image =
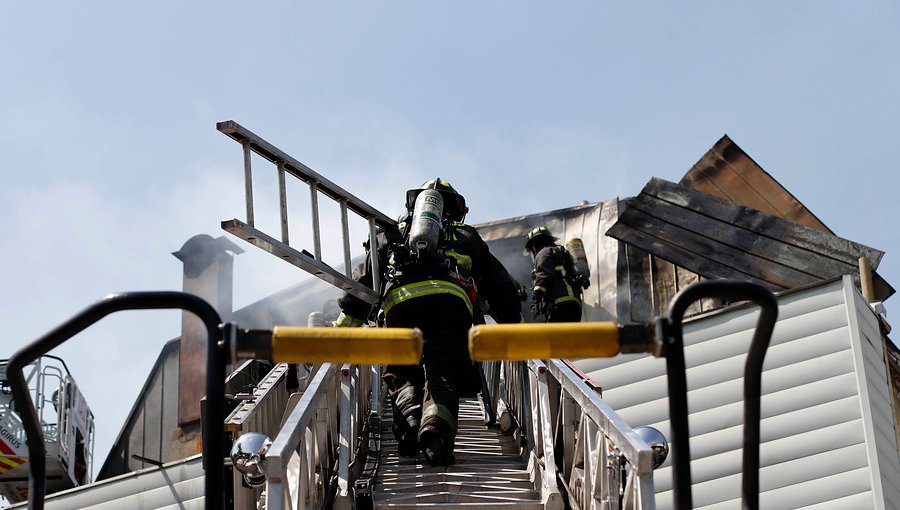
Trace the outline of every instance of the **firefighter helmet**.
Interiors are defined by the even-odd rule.
[[[526,250],[531,249],[532,245],[539,240],[544,239],[552,244],[553,242],[557,240],[545,226],[537,226],[527,233],[525,246]]]
[[[408,190],[406,194],[406,207],[408,211],[412,211],[415,205],[416,199],[420,192],[426,189],[433,189],[439,191],[444,201],[444,215],[449,217],[453,221],[462,222],[468,210],[464,197],[457,192],[448,182],[437,178],[426,181],[418,188]]]

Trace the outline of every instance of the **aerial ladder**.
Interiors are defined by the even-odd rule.
[[[563,360],[529,360],[483,362],[485,384],[480,397],[461,400],[456,464],[449,467],[429,467],[422,458],[399,457],[390,426],[391,415],[381,387],[379,365],[341,366],[327,364],[321,367],[265,454],[266,508],[290,508],[326,497],[313,493],[323,485],[320,470],[303,463],[315,457],[320,445],[303,439],[320,436],[315,409],[336,411],[347,418],[340,431],[343,458],[338,461],[334,504],[345,507],[366,506],[401,508],[425,504],[455,507],[481,504],[527,508],[562,508],[567,500],[572,507],[592,508],[591,500],[617,509],[622,498],[626,508],[653,508],[652,461],[655,450],[601,401],[598,389]],[[224,230],[370,303],[377,304],[377,293],[351,278],[348,211],[358,214],[368,226],[369,245],[374,247],[377,230],[396,227],[393,220],[234,121],[218,123],[217,129],[243,146],[247,221],[234,219],[221,222]],[[280,240],[255,228],[252,153],[276,166],[281,230]],[[290,246],[286,185],[288,176],[298,179],[310,187],[313,252]],[[340,210],[344,273],[336,271],[322,261],[319,196],[336,201]],[[340,407],[328,405],[329,378],[342,377]],[[380,288],[375,250],[369,250],[373,288]],[[657,450],[667,449],[662,438],[654,438]],[[563,421],[567,424],[557,431],[556,423]],[[624,477],[620,466],[630,466]],[[262,483],[261,473],[254,477]]]
[[[420,458],[399,458],[390,429],[390,406],[386,405],[380,378],[380,365],[323,364],[271,443],[255,438],[256,449],[241,453],[240,437],[235,445],[238,458],[254,459],[243,471],[264,488],[266,508],[316,507],[322,502],[339,507],[403,508],[420,505],[459,507],[482,505],[534,508],[654,509],[653,469],[662,465],[668,453],[667,439],[650,427],[632,428],[601,400],[599,389],[565,359],[615,355],[627,352],[649,352],[668,359],[673,434],[678,433],[674,460],[676,505],[690,507],[690,471],[681,320],[689,304],[709,296],[754,301],[763,308],[746,369],[746,433],[744,491],[748,508],[754,508],[758,497],[758,444],[759,374],[778,309],[773,296],[764,288],[745,282],[704,282],[682,292],[672,301],[669,317],[659,319],[655,325],[576,324],[562,325],[481,325],[470,331],[470,352],[474,361],[482,360],[483,386],[480,398],[461,400],[456,466],[431,468]],[[221,222],[223,229],[368,302],[377,303],[377,293],[351,279],[347,210],[357,213],[368,225],[368,246],[374,246],[377,228],[393,228],[394,221],[234,121],[219,122],[216,129],[241,144],[243,150],[247,222],[236,219]],[[254,228],[252,153],[262,157],[277,168],[281,240]],[[309,185],[314,253],[290,247],[285,181],[289,175]],[[340,209],[344,272],[340,273],[321,261],[319,195],[335,200]],[[338,457],[329,491],[322,457],[323,445],[322,413],[338,413]],[[373,289],[380,289],[378,261],[375,250],[369,250]],[[360,355],[360,361],[375,359],[375,352]],[[274,345],[279,334],[274,330],[270,338]],[[419,361],[413,352],[408,362]]]
[[[577,323],[563,324],[482,324],[469,332],[469,351],[484,373],[481,396],[461,400],[455,465],[444,467],[429,467],[422,457],[399,457],[391,431],[391,413],[380,377],[383,364],[415,364],[420,358],[423,338],[417,329],[371,327],[330,329],[311,316],[308,326],[278,326],[270,330],[247,330],[234,323],[224,323],[208,303],[193,295],[177,292],[139,292],[110,295],[14,354],[7,363],[7,377],[32,457],[43,457],[43,434],[23,372],[33,361],[111,312],[135,309],[181,308],[198,316],[207,329],[206,418],[224,415],[225,364],[248,359],[264,359],[277,363],[269,374],[222,423],[205,418],[202,425],[206,508],[226,507],[224,486],[230,484],[233,509],[468,507],[482,505],[493,507],[603,509],[655,509],[653,470],[666,461],[670,446],[656,429],[628,425],[602,400],[599,389],[566,360],[644,352],[666,358],[675,508],[692,507],[687,415],[687,391],[681,326],[686,309],[694,302],[710,297],[752,301],[762,307],[745,368],[745,422],[742,494],[745,508],[758,509],[760,373],[777,313],[777,303],[770,291],[749,282],[703,281],[682,290],[671,302],[668,314],[652,324]],[[225,230],[371,304],[379,300],[376,292],[351,278],[349,212],[359,216],[367,225],[369,246],[374,246],[378,228],[393,228],[394,221],[234,121],[218,123],[217,129],[243,146],[247,221],[234,219],[221,222]],[[278,180],[281,235],[278,239],[255,227],[252,154],[275,164]],[[314,252],[290,246],[286,186],[288,175],[309,186]],[[343,247],[343,273],[322,261],[319,199],[322,195],[338,203]],[[43,463],[31,463],[29,475],[29,508],[43,509],[46,469]],[[303,366],[302,390],[284,398],[288,366]],[[377,259],[372,249],[373,287],[379,289]],[[230,446],[230,459],[221,456]]]
[[[90,482],[92,474],[94,434],[94,416],[64,361],[56,356],[46,355],[35,359],[25,367],[25,380],[33,400],[42,431],[46,454],[43,461],[46,465],[47,490],[53,492],[80,486]],[[16,411],[9,382],[6,376],[7,360],[0,360],[0,494],[13,503],[27,498],[29,463],[35,461],[29,457],[25,431],[20,415]]]

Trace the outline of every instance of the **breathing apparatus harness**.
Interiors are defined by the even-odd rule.
[[[417,195],[414,207],[403,216],[398,223],[398,235],[393,236],[393,243],[389,239],[387,251],[387,264],[383,286],[379,293],[384,298],[392,287],[416,281],[435,279],[453,282],[463,289],[474,307],[477,300],[477,284],[470,274],[471,267],[460,267],[460,258],[468,259],[455,251],[450,243],[457,238],[457,226],[462,224],[452,220],[444,214],[443,199],[436,187],[440,179],[435,179],[433,189],[424,189]]]

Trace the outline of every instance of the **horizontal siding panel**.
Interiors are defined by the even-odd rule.
[[[870,490],[844,497],[822,502],[807,506],[804,506],[796,510],[837,510],[860,509],[874,508],[874,496],[871,490]]]
[[[762,393],[766,394],[783,390],[795,386],[811,383],[821,379],[852,372],[852,357],[850,351],[844,351],[769,371],[764,373],[762,379]],[[731,403],[743,401],[743,379],[739,378],[725,381],[696,389],[688,392],[688,405],[690,413],[698,413],[726,405]],[[691,371],[688,370],[688,383],[691,388]],[[830,388],[823,388],[825,392]]]
[[[819,422],[826,423],[833,420],[806,420],[805,426],[801,421],[787,423],[793,428],[787,430],[773,423],[768,423],[764,420],[762,424],[762,438],[760,447],[761,465],[772,465],[787,461],[794,457],[812,455],[865,442],[864,432],[861,420],[841,421],[834,425],[821,425],[821,428],[809,429],[809,422]],[[741,452],[743,448],[743,426],[737,426],[726,430],[718,431],[692,439],[691,448],[692,459],[699,459],[716,455],[735,450]]]
[[[839,402],[833,402],[811,409],[764,419],[761,422],[761,465],[775,464],[786,461],[782,455],[800,456],[791,442],[798,441],[797,451],[804,450],[803,456],[865,442],[865,436],[859,411],[853,408],[853,399],[845,399]],[[716,430],[704,434],[695,432],[699,427],[691,427],[691,459],[700,459],[725,453],[729,449],[740,452],[743,446],[743,425],[736,425],[726,429]],[[808,446],[810,448],[822,448],[818,452],[806,450],[798,445],[817,437],[834,441],[834,442]],[[773,444],[786,448],[784,452],[765,453]],[[848,435],[840,438],[835,437],[836,431],[840,431]],[[659,469],[666,469],[666,465]]]
[[[575,365],[596,381],[606,390],[665,375],[665,360],[647,355],[630,356],[630,358],[623,356],[601,360],[576,360]],[[807,317],[805,321],[779,322],[776,326],[771,345],[767,354],[767,364],[777,351],[779,346],[792,344],[796,341],[803,340],[812,343],[828,338],[838,342],[841,338],[848,348],[850,343],[846,331],[846,321],[834,318],[842,316],[833,310],[828,310],[819,315]],[[753,331],[742,331],[718,336],[709,341],[695,342],[690,333],[686,336],[685,356],[688,367],[693,368],[712,363],[722,358],[747,354]],[[842,335],[834,338],[820,335]],[[751,327],[755,326],[755,320],[749,322]]]
[[[861,419],[821,428],[817,430],[805,430],[774,440],[764,440],[760,446],[760,464],[763,468],[791,462],[822,454],[855,446],[864,446],[864,436]],[[691,443],[692,477],[695,483],[740,473],[742,469],[743,441],[742,427],[735,427],[728,430],[693,439]],[[656,472],[661,474],[665,469],[665,477],[655,477],[656,491],[672,489],[671,464],[668,462]],[[719,448],[710,455],[706,455],[711,449],[710,443],[718,444]],[[835,473],[850,467],[845,465],[833,467]],[[864,466],[867,461],[863,455],[859,461]],[[774,488],[778,482],[773,480],[769,487]]]
[[[870,508],[880,497],[900,501],[900,456],[897,452],[888,390],[885,382],[878,327],[868,307],[850,310],[844,299],[860,299],[847,278],[779,297],[779,318],[764,366],[760,454],[763,480],[762,508],[796,508],[814,505],[825,508]],[[685,325],[689,416],[695,506],[707,508],[739,508],[743,434],[743,373],[747,350],[759,312],[754,307],[738,307],[689,320]],[[651,425],[670,437],[665,360],[643,355],[602,360],[579,360],[579,366],[604,388],[603,399],[630,425]],[[671,508],[671,460],[654,474],[658,508]],[[881,493],[873,494],[874,463],[878,463]]]
[[[847,325],[845,306],[842,301],[834,302],[834,299],[822,300],[828,303],[828,307],[811,309],[802,314],[786,313],[790,310],[779,305],[779,315],[772,341],[777,344],[783,338],[796,338]],[[755,328],[759,315],[757,307],[737,309],[733,312],[705,318],[699,321],[689,321],[684,325],[685,345],[691,345],[721,338],[741,332],[751,331]],[[707,321],[712,323],[706,328]]]
[[[852,495],[864,493],[871,490],[869,486],[869,469],[859,468],[793,485],[762,492],[760,496],[760,508],[767,510],[793,510],[801,507],[830,501]],[[724,508],[740,508],[740,504],[733,507],[731,501],[740,502],[730,495],[741,495],[741,475],[737,474],[700,484],[695,482],[692,493],[695,509]],[[659,510],[673,510],[673,492],[669,491],[657,493],[656,503]],[[861,508],[872,508],[872,504]],[[846,510],[857,510],[849,506]],[[723,495],[729,495],[727,499],[723,499]],[[837,463],[843,459],[836,459]]]
[[[852,510],[873,508],[873,495],[871,491],[866,491],[840,498],[802,507],[795,510]],[[741,508],[741,499],[738,498],[727,501],[702,507],[705,510],[732,510]]]
[[[839,305],[846,306],[842,281],[837,279],[810,290],[779,295],[779,319],[790,319],[796,317],[801,317],[809,313]]]
[[[788,510],[819,503],[824,503],[850,495],[859,494],[871,490],[871,474],[868,467],[847,471],[827,477],[811,480],[797,485],[782,487],[771,491],[761,492],[760,497],[760,508],[776,510]],[[835,461],[841,463],[840,459]]]
[[[609,369],[587,374],[604,388],[604,400],[613,407],[620,410],[632,406],[667,397],[668,393],[667,381],[664,370],[664,359],[650,359],[646,361],[656,361],[657,370],[652,371],[645,369],[648,364],[642,363],[638,366],[619,366],[617,371]],[[826,332],[786,344],[773,346],[767,352],[764,370],[768,371],[795,363],[805,361],[850,348],[846,329]],[[689,371],[689,387],[706,386],[720,382],[724,378],[743,377],[746,355],[742,355],[723,360],[706,368],[692,367]],[[617,377],[610,377],[611,372],[614,376],[628,377],[626,382]],[[643,374],[643,378],[635,379],[635,374]]]
[[[607,358],[600,358],[578,359],[572,360],[575,365],[587,375],[596,374],[623,366],[635,366],[634,363],[645,362],[654,362],[661,365],[661,373],[665,373],[665,361],[661,358],[655,358],[649,354],[642,353],[640,354],[625,354]],[[648,364],[652,369],[653,363]],[[598,384],[601,381],[597,380]]]
[[[761,407],[761,416],[763,420],[800,411],[821,417],[825,425],[825,419],[833,420],[832,416],[840,416],[845,421],[860,418],[860,409],[854,374],[842,374],[835,377],[807,384],[790,387],[782,391],[763,395]],[[692,435],[700,435],[743,423],[743,401],[735,401],[728,405],[693,414],[689,417],[689,424]],[[616,411],[622,419],[632,425],[649,425],[658,429],[668,437],[669,433],[668,401],[664,399]],[[828,426],[839,421],[828,421]]]

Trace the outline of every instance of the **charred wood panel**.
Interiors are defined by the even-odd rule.
[[[725,134],[685,175],[680,184],[751,208],[778,217],[828,233],[833,234],[821,221],[798,200],[784,188]]]
[[[728,278],[747,279],[765,284],[776,290],[796,287],[841,274],[858,274],[857,260],[861,256],[866,256],[875,264],[881,259],[883,252],[760,212],[695,190],[654,178],[629,205],[607,234],[621,241],[634,246],[707,278]]]

